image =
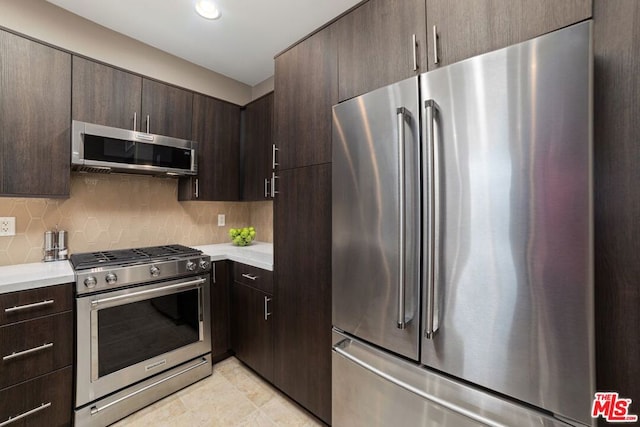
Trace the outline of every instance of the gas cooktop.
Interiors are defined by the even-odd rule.
[[[91,252],[74,254],[69,257],[72,265],[75,270],[81,270],[107,266],[118,266],[118,267],[136,264],[152,263],[165,260],[176,259],[201,255],[203,253],[199,250],[178,244],[108,251]]]

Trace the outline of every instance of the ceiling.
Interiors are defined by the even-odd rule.
[[[217,20],[206,20],[197,15],[193,6],[195,0],[46,0],[49,2],[108,28],[191,62],[249,85],[253,86],[274,74],[273,59],[274,55],[361,1],[357,0],[216,0],[223,17]]]

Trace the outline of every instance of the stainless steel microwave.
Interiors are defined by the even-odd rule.
[[[107,173],[112,172],[137,173],[157,175],[178,176],[197,175],[198,142],[187,140],[82,122],[74,120],[72,124],[72,168],[78,171]]]

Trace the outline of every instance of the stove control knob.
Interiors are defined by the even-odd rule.
[[[160,274],[160,269],[156,266],[151,266],[150,269],[150,273],[152,277],[158,277]]]
[[[203,259],[199,261],[199,267],[204,270],[205,270],[210,267],[210,262],[204,259]]]
[[[196,264],[192,261],[188,261],[186,264],[186,269],[189,271],[194,271],[196,267]]]
[[[108,285],[112,285],[116,283],[117,282],[117,278],[116,274],[112,273],[108,273],[105,278],[106,281]]]
[[[97,282],[96,278],[92,276],[88,276],[84,281],[85,286],[88,288],[93,288],[96,286]]]

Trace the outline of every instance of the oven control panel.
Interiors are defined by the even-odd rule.
[[[92,293],[114,288],[142,284],[164,280],[172,280],[183,276],[197,274],[208,274],[211,270],[210,256],[202,255],[188,258],[163,260],[162,261],[117,267],[109,266],[76,271],[77,294],[83,294]]]

